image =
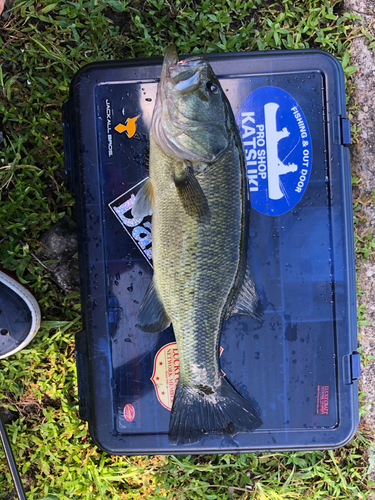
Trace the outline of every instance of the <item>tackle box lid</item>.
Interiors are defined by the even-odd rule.
[[[343,72],[338,61],[328,53],[316,49],[246,53],[211,54],[207,56],[231,104],[244,143],[252,201],[248,259],[264,310],[262,321],[243,316],[234,316],[225,321],[221,339],[221,369],[237,390],[256,405],[262,415],[263,425],[255,432],[205,436],[196,444],[172,445],[168,443],[168,428],[171,406],[179,372],[178,352],[171,326],[159,334],[144,333],[135,326],[139,308],[152,275],[152,218],[133,219],[131,209],[135,195],[148,174],[149,132],[162,58],[103,62],[86,65],[75,76],[71,84],[69,101],[63,107],[65,161],[68,187],[75,195],[79,245],[83,330],[76,335],[76,347],[80,416],[88,421],[91,437],[100,448],[111,454],[205,453],[332,448],[342,446],[354,436],[358,423],[357,379],[359,375],[359,356],[357,348],[355,268],[350,165],[348,147],[350,143],[350,123],[346,116]]]

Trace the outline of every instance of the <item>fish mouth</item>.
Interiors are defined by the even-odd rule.
[[[201,77],[208,65],[208,60],[200,56],[198,57],[194,57],[180,61],[176,64],[172,64],[169,68],[169,73],[175,89],[183,93],[189,92],[193,92],[201,85]]]
[[[202,70],[208,67],[208,60],[202,55],[191,56],[183,60],[179,61],[177,51],[175,46],[169,46],[166,50],[164,58],[160,81],[161,87],[171,86],[176,90],[182,93],[193,92],[198,88],[201,83],[201,76]]]
[[[174,45],[172,45],[167,47],[165,52],[162,69],[161,74],[160,81],[162,84],[169,79],[169,68],[173,66],[177,65],[179,60],[176,48]]]

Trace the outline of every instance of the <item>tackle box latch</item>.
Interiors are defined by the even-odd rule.
[[[351,144],[351,130],[350,119],[344,118],[340,115],[334,115],[332,118],[332,126],[333,140],[334,144],[337,144],[346,146]]]
[[[341,118],[341,143],[344,145],[350,145],[351,143],[351,127],[350,120],[346,118]]]
[[[79,415],[81,419],[88,421],[90,420],[90,409],[88,389],[89,389],[89,377],[87,363],[87,349],[86,332],[84,330],[76,333],[75,339],[76,351],[76,361],[77,369],[78,389]]]
[[[355,351],[351,355],[351,376],[352,380],[355,380],[359,378],[361,374],[360,359],[360,353],[359,353]]]
[[[360,365],[360,354],[355,351],[350,354],[343,356],[343,372],[344,382],[346,385],[350,385],[356,380],[360,377],[361,372]]]

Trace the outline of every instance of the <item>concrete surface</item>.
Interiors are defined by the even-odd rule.
[[[353,144],[351,148],[351,163],[353,175],[361,180],[358,186],[353,189],[354,200],[361,200],[359,214],[358,233],[360,237],[371,233],[375,236],[375,149],[375,55],[374,50],[367,47],[365,36],[359,33],[352,42],[352,48],[350,64],[357,66],[358,70],[354,75],[355,88],[350,102],[356,105],[357,109],[354,114],[352,121],[360,130],[358,136],[358,144]],[[367,261],[357,260],[357,272],[358,288],[364,292],[359,298],[358,304],[366,304],[365,319],[372,324],[359,327],[360,342],[363,347],[362,363],[362,375],[359,381],[359,390],[364,394],[368,413],[362,418],[362,423],[369,426],[375,431],[375,361],[370,359],[365,363],[363,359],[367,356],[375,356],[375,247],[372,256]],[[373,25],[375,10],[375,0],[346,0],[344,4],[344,11],[353,12],[360,15],[362,19],[356,22],[357,27],[361,26],[375,39],[375,30]],[[374,468],[371,475],[375,481]],[[374,493],[369,499],[375,499]]]

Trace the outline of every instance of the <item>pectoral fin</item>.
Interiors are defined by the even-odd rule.
[[[237,314],[246,315],[259,320],[263,314],[263,306],[258,296],[252,276],[248,264],[247,266],[243,283],[232,305],[230,306],[225,319]]]
[[[188,164],[183,170],[174,172],[174,181],[182,204],[187,214],[198,219],[199,222],[207,222],[210,218],[210,211],[206,197],[198,181],[194,175],[192,167]]]
[[[147,290],[139,311],[136,326],[145,332],[152,333],[157,333],[164,330],[170,325],[171,321],[166,312],[163,304],[158,294],[154,284],[154,281],[152,280]]]
[[[148,215],[152,215],[153,211],[154,204],[153,197],[153,189],[152,184],[149,178],[144,182],[141,188],[138,192],[135,199],[132,209],[132,213],[133,217],[138,218],[143,218]]]

